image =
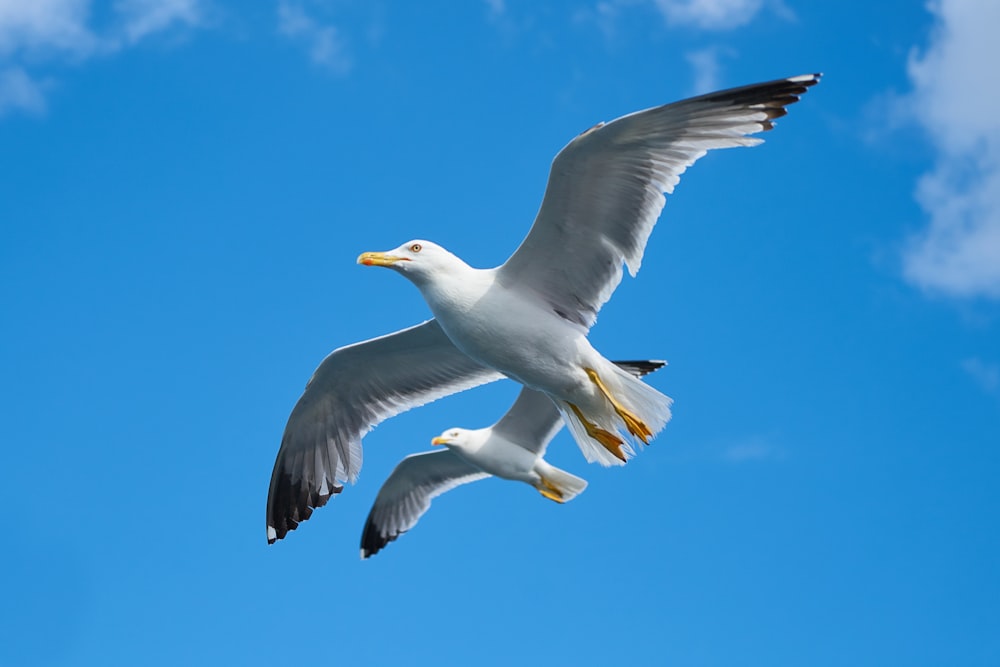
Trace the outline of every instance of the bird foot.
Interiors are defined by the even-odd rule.
[[[627,460],[620,447],[625,442],[615,434],[601,428],[586,419],[575,404],[567,403],[584,426],[586,431],[589,436],[598,442],[613,455],[620,460],[624,462]]]
[[[637,438],[647,445],[652,435],[651,431],[645,423],[635,415],[624,407],[621,403],[614,398],[595,370],[590,368],[585,368],[588,377],[610,403],[615,411],[623,421],[630,434]]]
[[[540,482],[542,486],[537,488],[541,495],[549,499],[561,504],[565,502],[563,492],[544,477],[541,477]]]

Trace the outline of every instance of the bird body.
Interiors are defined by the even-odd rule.
[[[671,399],[622,370],[599,353],[587,340],[587,329],[560,315],[539,298],[525,298],[522,290],[508,288],[499,281],[500,269],[475,269],[439,245],[425,240],[412,240],[390,251],[363,253],[358,262],[393,269],[417,285],[444,332],[460,351],[478,362],[550,397],[566,420],[586,460],[607,465],[621,464],[634,454],[628,435],[644,444],[670,420]]]
[[[446,446],[452,451],[466,461],[484,472],[507,480],[523,482],[537,487],[546,472],[554,467],[545,463],[541,453],[531,451],[496,432],[491,427],[482,429],[451,429],[433,440],[433,444]]]

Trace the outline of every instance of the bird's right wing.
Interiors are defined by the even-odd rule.
[[[664,193],[671,193],[685,170],[710,150],[759,144],[761,139],[749,136],[772,129],[774,119],[785,115],[787,108],[820,79],[817,73],[724,90],[629,114],[584,132],[562,149],[553,160],[543,201],[531,230],[513,255],[499,269],[497,276],[502,285],[517,287],[532,293],[560,316],[588,330],[594,323],[598,312],[620,282],[624,263],[633,277],[639,269],[646,243],[665,203]]]
[[[507,413],[492,427],[493,433],[533,453],[544,455],[547,445],[563,425],[563,420],[555,405],[547,395],[525,387]],[[664,361],[652,360],[644,361],[618,361],[613,363],[636,377],[642,377],[666,365]]]
[[[267,539],[270,544],[282,538],[343,488],[343,482],[355,481],[362,465],[361,439],[373,427],[387,418],[451,394],[500,379],[502,374],[471,359],[455,347],[434,319],[410,328],[335,350],[318,367],[292,411],[287,423],[273,470],[266,508]]]
[[[447,449],[409,455],[397,465],[381,488],[366,521],[361,540],[361,558],[367,558],[376,553],[400,535],[411,529],[429,508],[432,499],[457,486],[491,476]]]

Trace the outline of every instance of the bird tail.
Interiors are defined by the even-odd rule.
[[[629,372],[614,365],[621,386],[613,393],[619,401],[645,423],[653,436],[660,432],[670,420],[672,415],[671,411],[672,399],[645,383]],[[645,371],[644,375],[653,371]]]
[[[553,466],[540,459],[536,464],[535,469],[541,479],[535,486],[544,496],[561,503],[569,501],[584,491],[588,484],[585,480]]]
[[[559,406],[570,431],[588,462],[596,462],[604,466],[622,465],[637,454],[636,450],[645,444],[637,437],[633,437],[628,425],[622,417],[610,408],[602,414],[580,414],[569,404],[561,401]],[[670,421],[672,400],[636,377],[656,370],[665,364],[659,362],[619,362],[621,365],[608,365],[600,376],[613,397],[627,413],[648,430],[647,441],[656,435]],[[583,422],[584,418],[591,422],[589,426]]]
[[[612,362],[617,366],[635,377],[640,378],[645,376],[667,365],[667,362],[663,360],[636,360],[632,361],[618,361]]]

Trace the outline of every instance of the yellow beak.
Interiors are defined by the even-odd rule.
[[[445,445],[450,441],[446,438],[438,436],[432,439],[430,444],[437,446],[441,446]]]
[[[409,258],[390,255],[383,252],[365,252],[360,255],[357,260],[358,263],[367,266],[381,266],[386,267],[400,261],[410,261]]]

